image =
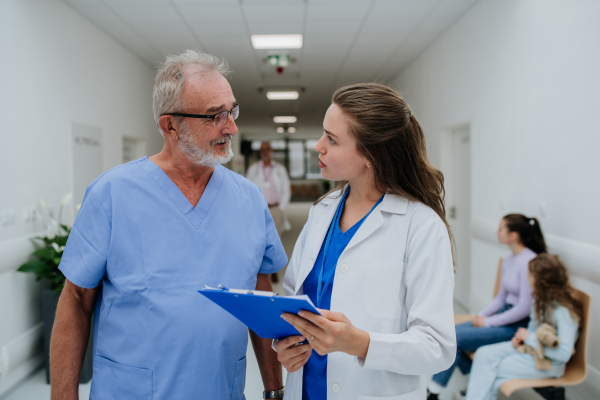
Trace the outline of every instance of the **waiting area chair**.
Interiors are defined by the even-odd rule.
[[[580,334],[575,346],[575,353],[568,362],[565,368],[565,374],[559,378],[533,380],[529,379],[516,379],[507,381],[500,386],[500,390],[505,396],[510,397],[514,391],[526,388],[532,388],[538,392],[545,400],[565,400],[565,386],[569,386],[576,385],[584,381],[587,375],[587,357],[589,333],[589,325],[591,305],[591,296],[583,291],[576,289],[577,295],[583,306],[583,320],[580,327]],[[494,293],[494,297],[498,294],[501,282],[502,263],[503,259],[500,259],[498,267]],[[461,315],[455,315],[455,325],[473,320],[477,315],[466,314]],[[474,353],[470,353],[471,360],[474,358]]]
[[[505,396],[509,397],[514,391],[525,388],[532,388],[542,395],[547,400],[565,400],[565,392],[564,387],[569,386],[576,385],[584,381],[587,375],[587,357],[589,333],[589,326],[591,303],[591,296],[583,291],[576,290],[577,295],[583,306],[583,320],[581,323],[579,337],[575,345],[575,353],[568,362],[565,369],[565,373],[562,377],[558,378],[534,380],[520,379],[510,380],[504,383],[500,386],[500,390]]]

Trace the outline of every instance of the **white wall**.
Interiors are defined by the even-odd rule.
[[[403,92],[427,134],[429,154],[441,166],[442,135],[448,127],[470,122],[472,153],[472,219],[474,223],[471,257],[471,306],[474,311],[490,300],[498,257],[508,252],[495,244],[494,229],[501,216],[510,212],[519,212],[539,218],[552,250],[560,254],[571,265],[575,285],[593,294],[600,292],[600,231],[597,226],[600,216],[600,179],[599,135],[600,85],[600,2],[588,0],[482,0],[400,73],[393,84]],[[592,342],[589,352],[590,374],[585,384],[569,395],[575,398],[585,392],[600,396],[600,298],[593,303]],[[540,203],[546,204],[545,216],[541,216]]]
[[[151,98],[153,70],[62,2],[57,0],[2,0],[0,4],[0,111],[2,156],[0,160],[0,213],[13,211],[16,217],[14,225],[0,226],[0,367],[5,369],[0,377],[0,396],[40,363],[40,357],[31,357],[39,349],[40,285],[34,282],[34,277],[14,271],[33,249],[28,238],[41,230],[40,223],[24,222],[23,210],[36,207],[39,198],[43,196],[56,212],[63,195],[71,190],[71,126],[73,122],[101,128],[103,140],[103,167],[108,170],[122,161],[122,135],[146,139],[148,153],[159,152],[163,141],[154,126],[151,111]],[[73,219],[69,212],[66,219]]]

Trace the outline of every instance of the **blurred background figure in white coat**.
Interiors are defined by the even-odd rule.
[[[256,184],[262,191],[266,199],[274,222],[279,235],[292,228],[286,216],[285,211],[290,201],[290,182],[286,168],[272,159],[273,150],[269,142],[266,141],[261,144],[260,152],[261,160],[251,165],[248,169],[247,174],[247,178]],[[272,274],[272,281],[277,283],[278,279],[276,274]]]

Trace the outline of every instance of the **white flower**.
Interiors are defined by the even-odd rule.
[[[61,199],[60,206],[62,208],[65,206],[72,200],[73,196],[71,192],[69,192]]]
[[[41,208],[46,210],[50,212],[51,211],[48,205],[43,198],[40,198],[39,200],[39,204]]]
[[[52,246],[56,252],[60,252],[60,250],[59,246],[55,243],[54,242],[50,244],[52,245]]]
[[[57,222],[53,219],[49,219],[48,223],[46,227],[46,237],[49,239],[53,239],[56,235],[59,229],[59,226]]]

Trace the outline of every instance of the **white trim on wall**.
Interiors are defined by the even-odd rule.
[[[20,237],[0,243],[0,273],[14,270],[20,266],[20,265],[28,260],[30,254],[36,249],[34,244],[31,238],[38,236],[43,236],[44,232],[41,232],[36,234]]]
[[[554,235],[548,234],[544,236],[550,252],[557,254],[568,266],[571,272],[577,276],[591,281],[600,285],[600,270],[599,266],[600,254],[600,246],[596,246],[589,244]],[[472,216],[471,221],[471,228],[472,236],[476,238],[493,244],[497,244],[496,229],[497,231],[497,221],[476,216]]]
[[[0,354],[0,365],[2,373],[3,374],[9,375],[36,355],[44,352],[42,339],[43,335],[43,323],[39,321],[39,323],[12,340],[2,347]]]

